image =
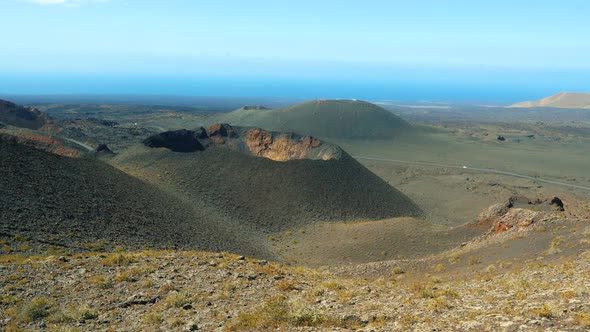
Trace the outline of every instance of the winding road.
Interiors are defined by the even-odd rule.
[[[79,141],[65,137],[61,136],[59,137],[61,138],[75,144],[80,146],[84,148],[89,151],[93,151],[95,149],[90,146]]]
[[[448,165],[435,163],[431,163],[390,159],[377,158],[361,156],[353,156],[353,158],[358,159],[398,163],[419,165],[435,167],[447,168],[464,169],[509,176],[527,179],[532,181],[545,183],[564,186],[576,189],[580,189],[590,191],[590,187],[583,186],[575,184],[572,184],[561,182],[545,179],[509,172],[502,171],[493,169],[479,168],[466,166],[452,165]]]

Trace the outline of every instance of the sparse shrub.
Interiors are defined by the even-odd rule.
[[[181,318],[175,317],[168,320],[168,323],[171,327],[176,328],[180,327],[184,325],[184,321]]]
[[[358,328],[364,326],[358,317],[354,316],[350,316],[339,318],[327,316],[321,312],[312,310],[308,307],[297,309],[283,296],[275,296],[266,300],[261,308],[254,312],[250,313],[240,313],[234,323],[228,326],[228,330],[232,331],[253,330],[266,330],[288,326],[301,327],[327,327]]]
[[[561,249],[558,247],[565,241],[565,237],[563,236],[557,236],[551,241],[548,251],[547,249],[547,254],[557,254],[561,252]]]
[[[433,271],[437,273],[443,272],[445,269],[445,268],[444,264],[438,264],[433,267]]]
[[[84,306],[79,309],[78,310],[78,320],[82,322],[89,320],[92,320],[98,318],[98,313],[85,306]]]
[[[400,317],[399,321],[402,326],[406,329],[410,329],[411,327],[419,322],[419,320],[418,316],[411,314],[407,314],[409,315],[404,315]]]
[[[119,272],[115,277],[115,281],[118,282],[132,282],[136,281],[136,280],[130,271]]]
[[[573,290],[566,290],[561,293],[561,297],[566,300],[572,299],[577,297],[579,295]]]
[[[460,298],[460,294],[456,291],[451,289],[445,289],[440,292],[440,294],[449,297],[456,298]]]
[[[344,286],[337,282],[333,281],[326,281],[321,284],[321,286],[328,290],[334,291],[343,289],[344,287]]]
[[[174,286],[172,282],[167,282],[160,286],[159,291],[160,294],[166,294],[173,291],[176,291],[176,287]]]
[[[146,324],[153,325],[159,325],[163,322],[163,318],[161,314],[153,312],[149,313],[148,313],[142,316],[141,321]]]
[[[58,323],[62,324],[67,323],[71,323],[76,321],[76,319],[73,313],[69,311],[57,310],[47,317],[47,321],[50,323],[54,323],[54,324]]]
[[[153,287],[154,283],[153,280],[152,280],[148,278],[145,278],[141,280],[140,287],[143,288],[149,288]]]
[[[293,281],[287,280],[282,280],[277,284],[276,288],[284,292],[288,292],[296,289],[295,283]]]
[[[497,269],[496,265],[492,264],[488,265],[484,270],[484,272],[488,273],[492,273],[496,271],[497,271]]]
[[[405,272],[401,267],[397,266],[393,268],[392,272],[395,276],[396,275],[404,274]]]
[[[434,292],[430,289],[423,283],[413,283],[411,287],[411,288],[418,297],[423,298],[435,298],[436,296]]]
[[[307,309],[295,314],[294,314],[290,320],[292,325],[300,327],[315,327],[320,326],[325,323],[326,319],[322,313],[315,311],[310,310],[312,309]]]
[[[7,305],[16,304],[17,302],[17,298],[11,295],[7,294],[0,294],[0,305]]]
[[[20,242],[24,242],[28,241],[28,237],[27,239],[25,236],[17,234],[17,235],[14,236],[14,240]]]
[[[287,298],[283,296],[275,296],[266,300],[262,308],[259,313],[261,316],[263,324],[263,327],[272,327],[288,321],[289,313],[289,307],[287,302]]]
[[[389,317],[385,316],[372,316],[370,317],[369,318],[369,323],[371,327],[378,328],[385,326],[390,319]]]
[[[51,256],[61,256],[66,254],[68,252],[65,249],[54,245],[50,245],[47,250],[47,254]]]
[[[109,256],[102,259],[101,259],[100,263],[105,266],[127,266],[137,261],[136,259],[129,255],[127,255],[118,253],[116,254],[112,254]]]
[[[531,313],[540,317],[546,318],[550,318],[554,317],[554,315],[549,305],[548,304],[544,304],[541,308],[539,308],[531,310]]]
[[[457,253],[458,254],[453,254],[448,260],[450,264],[454,264],[460,262],[461,260],[461,255]]]
[[[471,257],[470,257],[468,262],[470,266],[471,265],[481,264],[479,263],[481,263],[481,259],[479,257],[473,256]]]
[[[189,293],[185,292],[179,292],[176,291],[169,293],[165,300],[166,305],[170,307],[180,308],[181,307],[191,302],[191,297]]]
[[[18,250],[22,252],[26,252],[30,250],[30,246],[27,244],[22,244],[18,246]]]
[[[35,321],[43,319],[50,315],[51,303],[48,299],[44,298],[35,298],[28,303],[27,303],[22,306],[20,312],[21,316],[21,320],[28,321]]]
[[[110,288],[114,285],[114,281],[110,278],[105,278],[104,276],[100,275],[93,275],[95,276],[91,276],[87,279],[90,284],[98,286],[99,288],[106,289]]]
[[[102,240],[101,241],[88,243],[85,243],[81,246],[84,247],[86,249],[96,251],[103,250],[107,243],[106,241]]]
[[[574,319],[575,323],[576,324],[580,326],[585,328],[590,327],[590,313],[578,313]]]
[[[527,292],[521,291],[517,291],[514,295],[517,300],[523,300],[525,299],[527,294],[525,293]]]
[[[540,227],[536,227],[535,230],[538,232],[546,232],[546,228],[543,226],[538,226]]]
[[[427,305],[427,310],[437,312],[441,312],[451,307],[445,300],[445,299],[441,297],[430,299]]]

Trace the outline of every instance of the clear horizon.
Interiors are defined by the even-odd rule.
[[[221,3],[189,1],[49,0],[1,0],[0,9],[4,14],[0,25],[3,41],[0,54],[0,94],[158,94],[316,98],[322,97],[335,98],[418,100],[453,100],[462,99],[507,102],[536,99],[562,91],[590,91],[590,42],[589,3],[585,1],[497,1],[485,4],[462,0],[443,2],[431,0],[406,1],[366,1],[361,4],[303,1],[225,1]]]

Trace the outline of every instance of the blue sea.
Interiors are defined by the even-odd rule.
[[[463,80],[459,79],[430,79],[426,80],[412,79],[381,78],[373,80],[369,79],[340,79],[324,78],[302,79],[278,78],[180,77],[142,75],[58,74],[11,74],[0,76],[0,97],[12,95],[37,95],[112,94],[197,96],[218,97],[249,97],[311,99],[336,99],[388,100],[409,102],[416,101],[468,101],[501,105],[520,101],[537,99],[563,91],[590,91],[590,86],[587,81],[555,82],[548,77],[536,80],[532,78],[528,80],[521,77],[508,77],[504,80],[494,79]]]

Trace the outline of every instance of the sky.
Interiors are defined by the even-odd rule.
[[[286,0],[0,0],[0,93],[116,93],[295,96],[389,99],[464,99],[515,100],[540,97],[562,91],[590,91],[590,0],[537,1],[395,0],[334,1]]]

